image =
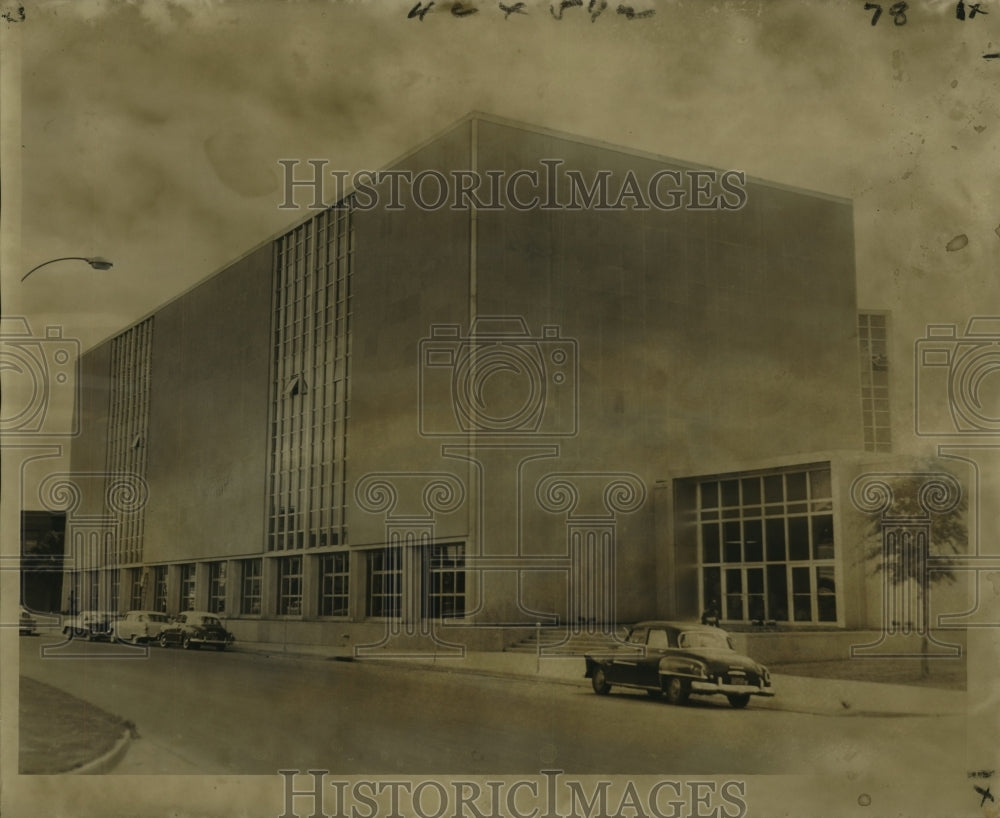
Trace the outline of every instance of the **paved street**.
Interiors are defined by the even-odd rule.
[[[744,711],[732,710],[721,700],[702,700],[676,708],[624,690],[599,698],[585,685],[424,670],[386,662],[348,662],[244,653],[151,648],[146,659],[99,658],[111,649],[109,645],[74,643],[73,649],[89,655],[74,659],[40,658],[39,647],[58,641],[48,636],[21,640],[21,672],[135,722],[140,736],[117,772],[272,774],[280,768],[328,769],[336,773],[532,773],[552,767],[575,773],[854,773],[878,768],[885,777],[952,764],[956,754],[964,755],[965,721],[961,716],[864,717],[817,715],[751,707]]]

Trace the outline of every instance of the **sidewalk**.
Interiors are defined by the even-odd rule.
[[[966,710],[966,692],[927,687],[788,675],[773,673],[774,698],[754,697],[749,707],[828,716],[939,716],[964,714]],[[504,678],[532,679],[545,682],[589,687],[590,681],[584,677],[584,659],[579,656],[539,656],[530,653],[465,651],[464,656],[426,655],[396,657],[373,655],[360,658],[354,656],[352,649],[331,646],[291,645],[264,643],[237,643],[232,649],[275,657],[292,656],[328,660],[370,662],[441,672],[462,673]],[[706,699],[724,701],[720,696]]]

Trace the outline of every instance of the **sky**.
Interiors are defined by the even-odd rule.
[[[480,1],[477,13],[457,18],[440,2],[421,20],[408,18],[409,0],[322,2],[71,2],[28,3],[25,22],[5,25],[19,49],[21,107],[20,150],[7,150],[6,162],[20,162],[20,230],[12,237],[3,280],[4,314],[26,314],[34,324],[59,323],[86,348],[119,330],[305,215],[281,209],[280,158],[323,158],[346,170],[382,167],[473,109],[607,142],[853,199],[860,306],[893,311],[907,335],[925,322],[957,322],[997,301],[1000,212],[997,147],[1000,63],[981,56],[1000,47],[1000,13],[957,21],[954,2],[913,2],[903,26],[885,13],[874,27],[862,3],[774,2],[713,3],[642,0],[634,8],[655,10],[652,18],[628,20],[611,6],[592,23],[584,8],[569,8],[555,21],[547,2],[528,0],[523,13],[505,17],[493,2]],[[17,272],[62,255],[102,255],[114,261],[114,270],[99,274],[72,262],[49,267],[20,286]],[[962,250],[946,250],[950,240],[964,233],[969,242]]]

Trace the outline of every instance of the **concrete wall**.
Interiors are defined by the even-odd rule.
[[[147,509],[144,556],[147,563],[258,553],[263,549],[268,436],[268,408],[272,397],[269,378],[271,307],[272,249],[264,246],[158,311],[154,319],[152,362],[153,382],[150,398],[148,474],[150,497]]]
[[[348,424],[348,542],[353,546],[367,546],[386,542],[385,514],[364,512],[354,501],[356,484],[375,472],[460,472],[464,484],[468,478],[463,465],[441,459],[440,441],[422,437],[419,432],[419,342],[430,333],[432,323],[467,323],[469,296],[469,212],[444,210],[424,211],[410,203],[404,211],[387,210],[388,195],[382,195],[378,209],[352,214],[355,241],[352,292],[350,383],[350,420]],[[397,168],[413,170],[468,167],[470,151],[469,127],[466,123],[411,156]],[[428,513],[422,506],[422,477],[395,482],[401,487],[401,502],[393,512],[398,515]],[[468,514],[461,513],[438,519],[436,532],[440,537],[466,539],[469,529]],[[447,393],[434,400],[447,400]]]
[[[848,202],[751,182],[742,210],[516,210],[479,211],[477,219],[478,314],[521,315],[534,335],[549,323],[579,346],[578,433],[561,439],[537,439],[559,445],[559,460],[544,464],[557,471],[633,472],[649,490],[667,474],[702,473],[713,464],[728,472],[732,463],[805,451],[860,447],[852,209]],[[559,159],[591,181],[599,171],[611,171],[609,186],[615,192],[630,170],[643,188],[664,163],[495,123],[478,123],[480,170],[543,170],[540,159]],[[669,558],[654,542],[654,506],[649,498],[641,510],[617,519],[618,615],[624,619],[645,617],[665,601],[656,561]],[[537,550],[565,552],[565,520],[536,512],[529,523]],[[538,607],[563,595],[562,576],[537,577],[534,599]]]

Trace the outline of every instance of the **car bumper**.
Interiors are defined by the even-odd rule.
[[[737,695],[748,694],[769,697],[773,697],[775,693],[772,687],[744,684],[735,684],[699,681],[691,681],[691,692],[701,694],[714,694]]]
[[[194,644],[205,645],[209,646],[232,645],[233,639],[195,637],[191,637],[190,642]]]

